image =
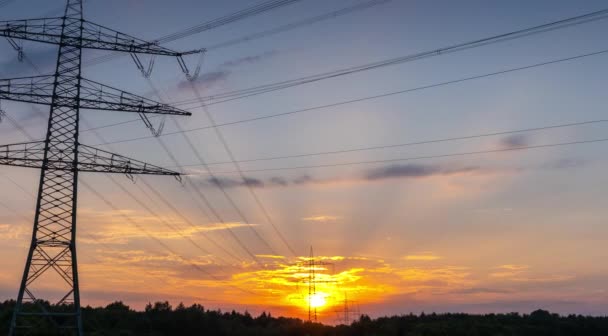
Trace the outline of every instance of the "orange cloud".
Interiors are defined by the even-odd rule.
[[[325,215],[321,215],[319,216],[315,216],[302,218],[303,221],[314,222],[318,222],[322,223],[333,222],[337,221],[342,218],[338,216]]]
[[[442,257],[431,253],[422,253],[424,254],[420,254],[408,255],[403,257],[404,260],[413,261],[433,261],[437,260],[442,259]]]

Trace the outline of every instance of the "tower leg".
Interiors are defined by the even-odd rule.
[[[83,335],[76,253],[76,220],[78,176],[78,148],[79,106],[82,46],[60,44],[58,55],[50,114],[49,118],[31,243],[9,332],[10,336],[37,330],[38,328],[57,329],[65,335]],[[82,0],[67,0],[61,39],[82,39]],[[72,170],[56,169],[48,162],[71,162]]]

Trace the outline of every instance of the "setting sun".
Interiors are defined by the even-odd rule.
[[[309,298],[310,306],[313,308],[319,308],[325,306],[327,303],[326,299],[324,294],[320,293],[315,293],[317,294],[310,295]]]

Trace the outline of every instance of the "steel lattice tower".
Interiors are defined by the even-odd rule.
[[[310,249],[309,256],[303,263],[300,263],[297,265],[307,270],[308,274],[307,279],[303,280],[307,285],[308,289],[307,303],[308,305],[308,322],[313,322],[311,321],[317,322],[318,320],[317,307],[313,307],[312,300],[317,294],[317,284],[323,284],[334,283],[337,281],[331,280],[321,280],[317,279],[317,275],[319,270],[326,266],[333,266],[333,264],[322,260],[315,259],[313,251],[313,247],[311,245]]]
[[[344,292],[344,298],[342,302],[342,306],[340,309],[336,309],[335,311],[337,315],[337,322],[340,324],[349,325],[361,315],[359,307],[356,301],[350,300],[348,299],[347,292]]]
[[[0,99],[50,105],[50,111],[46,139],[42,141],[22,143],[0,146],[0,164],[36,168],[41,171],[32,238],[9,334],[26,333],[35,323],[47,323],[67,334],[83,335],[81,316],[76,247],[76,231],[78,180],[78,172],[91,172],[180,176],[179,173],[84,145],[79,143],[80,108],[138,113],[144,120],[147,113],[179,115],[190,115],[190,113],[85,79],[81,75],[83,49],[96,49],[130,53],[136,59],[138,53],[178,57],[179,65],[186,69],[181,55],[201,52],[201,50],[180,53],[84,20],[83,15],[82,0],[68,0],[63,17],[0,22],[0,34],[13,43],[15,38],[54,44],[60,46],[54,75],[16,78],[0,80]],[[42,295],[47,295],[44,286],[53,281],[59,281],[63,288],[61,294],[56,296],[57,300],[47,300],[56,305],[50,305],[41,299]]]

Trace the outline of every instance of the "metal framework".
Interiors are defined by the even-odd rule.
[[[93,49],[178,57],[180,67],[183,63],[182,55],[200,52],[200,50],[180,53],[84,20],[83,15],[82,0],[67,0],[64,17],[0,22],[0,35],[8,38],[13,46],[15,39],[27,40],[54,44],[60,46],[54,75],[0,80],[0,99],[49,105],[50,111],[46,137],[44,141],[22,143],[0,146],[0,165],[6,165],[35,168],[41,171],[32,238],[14,313],[11,321],[9,335],[28,333],[35,324],[44,323],[70,335],[83,335],[81,316],[76,247],[76,217],[79,172],[93,172],[130,174],[170,175],[179,177],[179,173],[84,145],[79,144],[79,113],[81,108],[114,111],[134,112],[144,115],[150,113],[188,116],[188,112],[82,78],[81,73],[82,49]],[[51,294],[48,287],[63,287],[59,294]]]
[[[344,292],[344,298],[342,301],[339,309],[335,309],[335,313],[338,315],[336,321],[338,324],[349,325],[354,321],[361,316],[360,310],[357,302],[352,300],[348,299],[347,292]]]
[[[333,266],[333,264],[325,261],[315,259],[313,251],[313,247],[311,245],[310,250],[310,255],[305,262],[300,264],[302,268],[303,266],[308,272],[308,279],[302,281],[307,284],[308,290],[307,302],[308,304],[308,322],[313,322],[311,321],[318,322],[318,316],[317,307],[313,305],[313,299],[317,294],[317,284],[326,283],[324,284],[337,282],[333,280],[319,280],[317,277],[317,271],[321,270],[326,266]]]

